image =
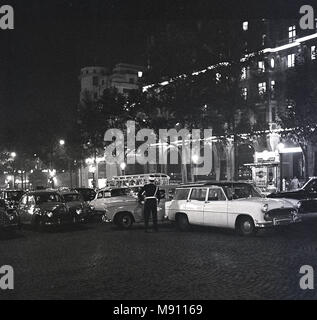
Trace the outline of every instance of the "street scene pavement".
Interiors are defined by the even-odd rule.
[[[145,233],[142,225],[136,225],[130,230],[118,230],[111,224],[93,223],[70,228],[66,227],[38,232],[27,230],[18,231],[15,235],[0,236],[0,265],[11,265],[14,269],[15,290],[0,292],[0,299],[181,299],[308,299],[317,298],[317,293],[313,290],[301,290],[299,284],[300,275],[299,270],[302,265],[317,266],[317,221],[310,221],[285,228],[263,231],[256,236],[249,238],[237,236],[234,231],[210,228],[195,227],[186,232],[179,232],[169,223],[162,225],[158,233]]]

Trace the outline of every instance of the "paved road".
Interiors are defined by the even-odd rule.
[[[317,273],[317,222],[293,226],[289,229],[275,230],[260,233],[256,238],[241,238],[230,231],[211,228],[195,228],[188,232],[178,232],[168,224],[162,227],[159,233],[144,233],[141,227],[136,226],[131,231],[121,231],[108,224],[91,224],[72,229],[65,229],[36,233],[29,231],[22,231],[12,238],[4,237],[0,238],[0,266],[6,264],[13,265],[15,272],[15,290],[11,292],[0,292],[0,299],[193,299],[294,299],[317,298],[317,291],[303,291],[299,289],[299,266],[306,264],[314,266]]]

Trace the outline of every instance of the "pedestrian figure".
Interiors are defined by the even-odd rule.
[[[300,188],[300,183],[297,177],[295,175],[294,178],[291,180],[290,185],[290,190],[295,190]]]
[[[145,200],[144,201],[144,212],[145,232],[149,231],[148,230],[149,221],[151,214],[152,216],[154,230],[157,232],[158,231],[157,218],[157,205],[160,199],[159,194],[159,189],[154,183],[155,180],[153,176],[149,178],[149,183],[144,185],[140,190],[138,194],[139,201]]]

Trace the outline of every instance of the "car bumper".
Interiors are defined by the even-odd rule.
[[[289,225],[301,222],[301,218],[297,216],[298,217],[290,218],[273,218],[272,221],[270,221],[256,222],[255,225],[257,228],[266,228],[282,226]]]

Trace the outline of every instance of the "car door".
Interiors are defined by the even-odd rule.
[[[317,180],[314,180],[307,186],[306,191],[308,200],[306,204],[306,208],[305,209],[310,212],[317,212]]]
[[[94,199],[93,204],[94,206],[96,211],[103,211],[104,209],[104,191],[99,191],[97,195],[95,201]]]
[[[21,199],[18,206],[18,212],[20,220],[20,222],[24,224],[27,223],[28,223],[27,206],[28,195],[24,195]]]
[[[227,227],[228,223],[228,202],[226,197],[221,187],[212,187],[208,189],[208,196],[206,201],[204,205],[204,225],[208,226]]]
[[[208,189],[205,187],[198,187],[196,188],[192,188],[189,198],[187,201],[186,206],[186,213],[188,217],[189,223],[192,224],[203,225],[204,221],[204,207],[206,199]]]

